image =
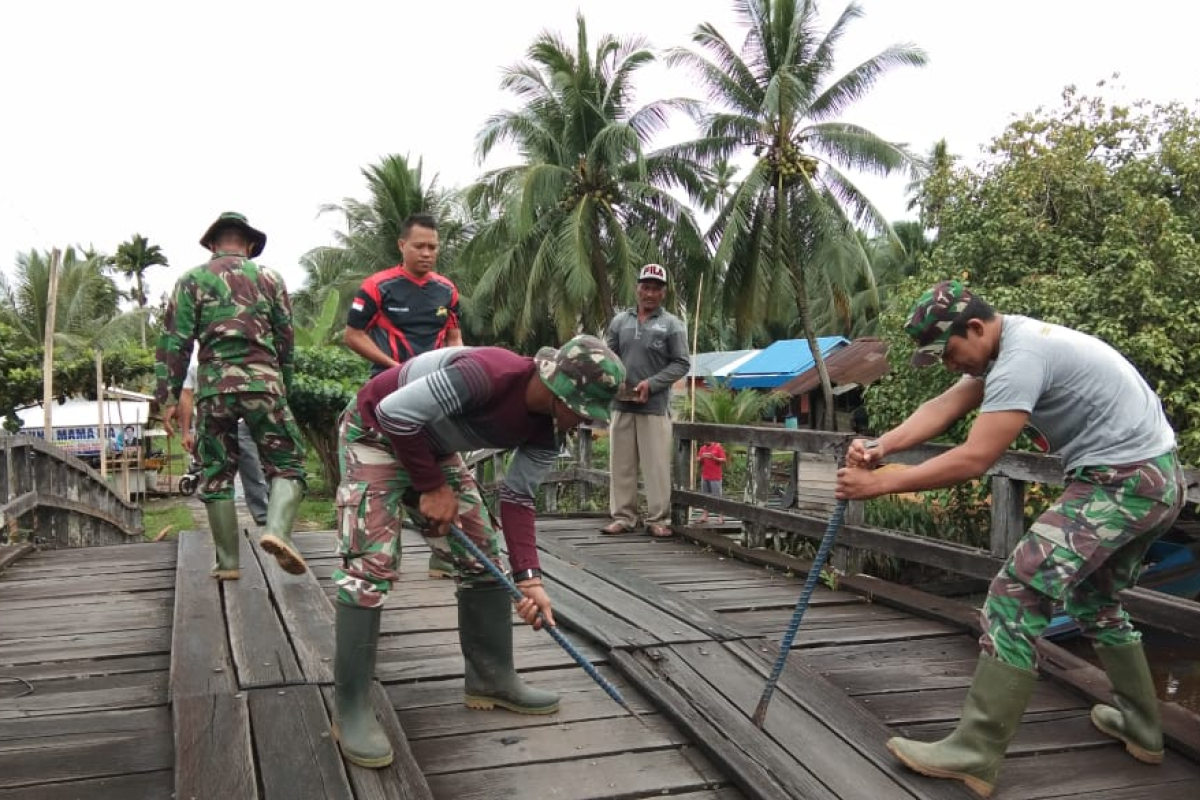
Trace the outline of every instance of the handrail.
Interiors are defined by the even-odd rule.
[[[142,540],[143,530],[140,507],[127,501],[94,470],[82,461],[39,438],[21,435],[0,435],[0,518],[9,542],[15,543],[22,538],[22,531],[30,531],[38,546],[71,547],[125,543]]]

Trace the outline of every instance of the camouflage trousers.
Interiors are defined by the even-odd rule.
[[[1118,599],[1118,593],[1136,583],[1146,551],[1175,522],[1185,498],[1184,476],[1174,451],[1144,462],[1125,466],[1080,468],[1071,475],[1062,496],[1029,529],[992,582],[982,611],[983,631],[980,642],[984,651],[1014,666],[1031,670],[1037,665],[1034,641],[1050,623],[1057,603],[1079,623],[1083,633],[1097,643],[1112,646],[1141,640]]]
[[[439,559],[454,564],[460,582],[467,585],[493,582],[493,578],[459,541],[447,536],[433,536],[418,509],[419,496],[386,437],[362,428],[357,412],[347,408],[340,422],[339,447],[342,475],[336,501],[339,551],[344,563],[331,576],[338,589],[338,603],[366,608],[382,607],[394,581],[398,579],[401,556],[400,537],[402,521],[406,512]],[[474,478],[457,453],[440,462],[444,478],[457,495],[460,527],[494,563],[499,560],[498,532],[488,513]]]
[[[285,398],[267,393],[230,393],[209,396],[199,399],[196,404],[197,422],[196,456],[203,465],[199,496],[204,503],[235,498],[233,485],[239,462],[238,419],[244,420],[257,446],[259,458],[267,483],[277,477],[305,482],[305,451],[300,432]]]

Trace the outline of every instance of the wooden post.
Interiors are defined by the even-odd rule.
[[[755,505],[764,505],[769,497],[770,485],[771,448],[754,446],[748,449],[747,492]],[[765,527],[761,524],[743,522],[747,547],[761,547],[766,545]]]
[[[53,384],[53,366],[54,336],[56,324],[56,315],[58,276],[61,254],[55,247],[51,252],[48,287],[46,316],[44,334],[43,382],[44,436],[46,444],[53,444],[52,408],[54,399]]]
[[[676,439],[673,469],[673,487],[681,486],[685,477],[689,474],[689,462],[693,444],[691,440],[685,439]],[[685,525],[689,523],[689,506],[672,502],[671,507],[672,525]],[[691,484],[687,483],[687,488],[691,489]]]
[[[1005,560],[1024,534],[1024,516],[1025,482],[994,474],[991,478],[991,517],[990,548],[993,555]]]
[[[592,461],[593,433],[591,428],[581,426],[577,437],[579,449],[577,467],[582,470],[592,469]],[[590,497],[591,485],[589,481],[580,479],[578,483],[578,497],[580,510],[587,508]]]

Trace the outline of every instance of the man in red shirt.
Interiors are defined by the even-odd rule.
[[[372,377],[390,367],[396,366],[421,353],[441,347],[463,345],[458,289],[450,279],[434,271],[440,246],[436,220],[430,214],[418,213],[410,216],[402,224],[398,244],[403,260],[401,264],[374,274],[364,280],[352,302],[342,340],[348,347],[372,363]]]
[[[423,353],[443,347],[463,345],[458,289],[450,279],[434,271],[441,246],[436,221],[431,214],[417,213],[408,217],[401,226],[398,244],[403,259],[401,264],[374,274],[364,280],[352,302],[343,336],[344,343],[352,350],[371,362],[371,377]],[[452,567],[435,553],[430,556],[428,568],[430,577],[452,577]]]
[[[723,467],[726,461],[726,453],[718,442],[708,442],[699,449],[697,459],[701,466],[701,492],[720,498],[723,490]],[[698,522],[703,523],[708,522],[709,513],[706,508]],[[722,513],[718,517],[718,524],[724,524],[724,517]]]

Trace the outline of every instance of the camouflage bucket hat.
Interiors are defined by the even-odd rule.
[[[534,356],[542,381],[571,410],[588,420],[609,420],[609,407],[625,377],[625,368],[621,361],[603,341],[591,335],[580,335],[569,340],[560,348],[544,347]]]
[[[910,363],[916,367],[929,366],[940,362],[955,318],[967,307],[973,296],[960,280],[949,280],[937,284],[921,295],[911,309],[904,331],[917,343],[917,348]]]
[[[223,212],[209,227],[201,238],[199,244],[206,249],[211,249],[210,244],[223,229],[232,228],[240,231],[247,239],[250,245],[250,257],[255,258],[264,251],[267,238],[266,234],[250,226],[246,216],[237,212]]]

